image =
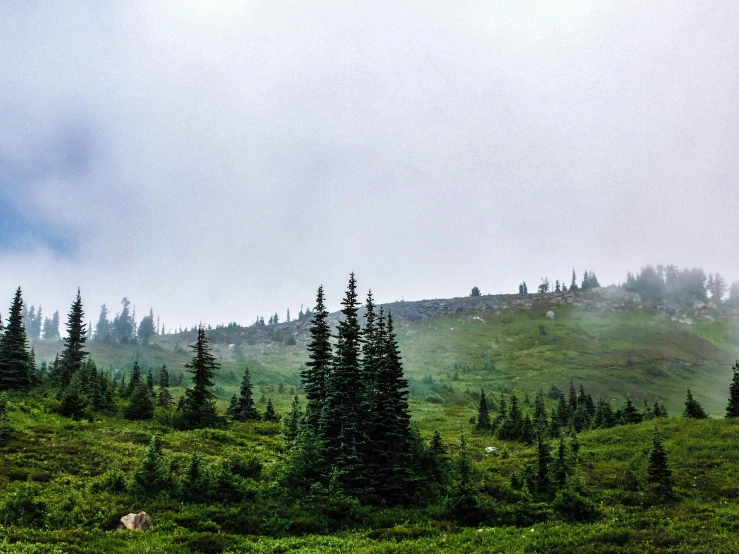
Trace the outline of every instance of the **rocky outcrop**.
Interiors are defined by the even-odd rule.
[[[150,518],[144,511],[137,514],[131,513],[122,517],[120,521],[119,529],[125,529],[141,531],[147,531],[151,529],[152,525]]]

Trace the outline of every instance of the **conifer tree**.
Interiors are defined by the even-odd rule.
[[[671,471],[668,465],[668,459],[667,454],[662,444],[662,439],[658,429],[655,425],[653,439],[653,446],[650,451],[647,471],[648,473],[648,482],[654,485],[657,491],[664,495],[670,494],[672,490],[672,484]]]
[[[137,360],[136,362],[135,360],[132,370],[131,378],[126,387],[125,392],[125,397],[131,397],[134,391],[139,385],[142,381],[141,376],[141,369]]]
[[[319,421],[326,400],[326,385],[332,362],[331,331],[327,321],[328,313],[324,304],[325,300],[323,286],[319,286],[314,314],[310,328],[311,339],[307,347],[310,359],[306,364],[306,368],[301,373],[301,377],[307,399],[306,414],[309,423],[317,433]]]
[[[561,436],[557,453],[557,458],[554,464],[553,480],[557,487],[561,489],[565,484],[569,472],[569,468],[567,462],[566,449],[564,440]]]
[[[547,412],[544,401],[544,393],[542,389],[538,389],[534,402],[534,414],[533,423],[537,433],[541,433],[546,428],[548,419]]]
[[[570,287],[570,291],[578,291],[579,289],[578,285],[577,284],[577,278],[574,267],[572,273],[572,278]]]
[[[468,450],[467,441],[464,432],[460,433],[459,446],[459,450],[456,462],[456,466],[460,487],[463,490],[471,486],[472,479],[473,467]]]
[[[289,442],[292,442],[297,436],[302,418],[303,414],[300,405],[297,393],[293,398],[290,409],[290,413],[286,425],[286,436]]]
[[[174,402],[174,400],[169,390],[169,374],[166,368],[166,365],[163,365],[160,371],[159,378],[159,392],[157,400],[158,405],[164,408],[168,408],[172,406]]]
[[[490,430],[491,426],[490,418],[488,408],[487,401],[484,390],[481,390],[481,396],[478,410],[477,423],[477,431],[486,431]]]
[[[568,426],[569,420],[570,412],[565,400],[564,392],[560,392],[558,403],[556,416],[557,422],[559,426],[564,427]],[[554,413],[553,416],[554,419]]]
[[[578,399],[576,390],[572,381],[571,380],[569,388],[569,399],[568,403],[569,413],[570,417],[574,416],[575,411],[577,410],[578,404]]]
[[[208,338],[202,325],[197,330],[197,344],[190,346],[194,354],[192,360],[184,365],[192,376],[193,386],[185,391],[179,424],[186,428],[202,428],[216,425],[218,421],[215,402],[215,395],[211,390],[213,386],[212,380],[219,367],[215,357],[211,351]]]
[[[86,410],[88,406],[88,402],[87,397],[81,383],[81,379],[79,374],[75,374],[65,389],[61,393],[60,401],[61,399],[60,413],[66,417],[70,417],[75,420],[79,420],[87,415]]]
[[[708,417],[706,413],[698,401],[694,399],[694,398],[689,388],[687,394],[683,416],[688,418],[699,419],[705,419]]]
[[[635,424],[640,423],[643,419],[642,415],[634,405],[630,397],[627,397],[626,403],[621,410],[621,417],[620,415],[621,424]]]
[[[597,403],[595,415],[593,421],[593,427],[598,428],[605,429],[614,427],[617,423],[615,415],[609,402],[603,398],[599,398]]]
[[[155,408],[150,390],[147,384],[140,382],[134,389],[128,405],[124,411],[124,418],[131,420],[147,420],[153,418]]]
[[[261,418],[254,404],[252,386],[250,380],[250,371],[248,367],[246,367],[242,381],[237,405],[233,412],[232,417],[238,421],[259,420]]]
[[[163,446],[161,436],[155,433],[152,438],[146,453],[142,461],[139,469],[134,474],[131,486],[132,492],[137,496],[156,496],[159,492],[166,491],[170,491],[174,489],[174,482],[164,462],[163,455]]]
[[[325,444],[327,462],[336,468],[345,486],[347,494],[353,495],[357,492],[354,483],[359,478],[358,455],[357,449],[361,440],[359,425],[362,398],[364,394],[360,361],[361,331],[357,318],[358,308],[355,276],[352,272],[342,306],[343,320],[338,324],[337,341],[333,362],[327,379],[325,400],[319,423],[320,438]]]
[[[520,431],[519,438],[524,444],[531,445],[533,444],[536,434],[531,418],[528,413],[523,419],[520,427]]]
[[[413,493],[410,470],[412,462],[410,449],[411,444],[410,416],[407,398],[408,394],[408,383],[404,376],[402,363],[394,329],[392,314],[388,313],[386,324],[383,329],[384,314],[381,308],[378,320],[378,333],[376,338],[380,355],[380,368],[377,378],[377,399],[375,417],[376,424],[373,433],[371,444],[373,451],[373,457],[380,461],[382,479],[378,491],[382,499],[391,505],[405,503],[409,500]]]
[[[149,388],[150,394],[153,400],[154,400],[158,397],[157,396],[154,389],[154,379],[153,374],[150,367],[149,369],[148,367],[147,374],[147,387]]]
[[[429,449],[431,472],[433,478],[435,482],[440,483],[442,482],[447,462],[447,452],[442,440],[441,436],[438,430],[435,430]]]
[[[18,287],[11,305],[7,323],[4,332],[0,338],[0,390],[28,390],[31,384],[29,376],[29,356],[27,335],[23,321],[23,302],[21,288]]]
[[[208,487],[208,474],[203,460],[196,445],[188,464],[182,486],[183,497],[187,500],[197,502],[202,502],[203,498],[207,495]]]
[[[549,467],[551,462],[551,456],[549,447],[540,434],[537,441],[537,461],[536,484],[536,488],[538,492],[543,494],[548,492],[550,485]]]
[[[233,419],[237,419],[238,413],[238,399],[236,395],[237,394],[233,394],[230,401],[229,406],[226,411],[227,416]]]
[[[268,400],[265,412],[263,419],[265,421],[277,423],[282,419],[277,415],[274,409],[271,398]]]
[[[71,307],[66,325],[67,331],[67,335],[64,339],[65,346],[60,359],[62,365],[61,380],[61,387],[65,388],[73,377],[80,369],[87,354],[84,349],[85,343],[87,339],[86,324],[84,322],[84,313],[79,289],[78,289],[76,298]]]
[[[739,361],[737,361],[733,367],[733,377],[729,389],[729,398],[726,413],[726,418],[735,418],[739,417]]]
[[[0,393],[0,445],[2,445],[10,439],[13,433],[13,430],[10,424],[9,417],[7,411],[7,396],[5,390]]]

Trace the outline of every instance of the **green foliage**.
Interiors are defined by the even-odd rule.
[[[477,297],[481,296],[480,289],[476,286],[474,286],[471,290],[470,296],[473,297]]]
[[[2,445],[10,439],[13,433],[13,429],[10,424],[7,405],[7,395],[3,390],[0,394],[0,445]]]
[[[23,303],[21,288],[17,288],[10,310],[7,324],[0,338],[0,390],[29,390],[31,383],[29,374],[30,360],[27,337],[22,315]]]
[[[124,412],[124,418],[131,420],[151,420],[154,416],[155,407],[149,387],[146,383],[140,382],[133,391],[130,401]]]
[[[737,361],[732,368],[733,374],[732,380],[729,389],[729,398],[726,410],[726,418],[735,418],[739,417],[739,361]]]
[[[190,429],[216,426],[220,423],[216,411],[215,396],[211,390],[213,386],[213,379],[220,367],[212,352],[203,326],[198,327],[196,344],[191,347],[194,354],[192,360],[185,365],[192,376],[193,387],[186,390],[183,403],[175,421],[180,428]]]
[[[705,411],[697,400],[693,396],[689,388],[687,392],[685,404],[685,408],[683,414],[684,417],[696,419],[704,419],[708,417]]]
[[[648,477],[648,482],[655,486],[655,489],[662,495],[666,495],[672,493],[672,473],[669,468],[667,454],[662,444],[662,438],[658,429],[655,425],[654,432],[652,441],[653,445],[649,453],[649,458],[647,471]]]

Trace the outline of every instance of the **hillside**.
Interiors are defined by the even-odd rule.
[[[736,312],[720,311],[703,303],[682,308],[660,304],[642,304],[638,296],[613,287],[594,291],[540,295],[496,295],[393,303],[384,305],[394,316],[407,376],[411,384],[412,407],[422,422],[445,421],[450,416],[472,415],[480,387],[492,392],[513,390],[522,396],[556,385],[564,389],[571,380],[586,387],[596,398],[599,394],[620,404],[628,395],[640,406],[643,399],[664,401],[670,412],[680,412],[686,388],[690,387],[710,413],[721,414],[725,404],[725,384],[730,377],[730,366],[739,354],[739,316]],[[307,359],[308,322],[291,322],[270,326],[219,328],[208,332],[223,368],[218,380],[220,398],[224,404],[236,390],[244,365],[250,365],[255,384],[283,410],[290,403],[291,387],[299,386],[299,368]],[[150,344],[120,344],[98,341],[88,343],[92,358],[107,368],[129,370],[137,359],[144,369],[163,365],[179,371],[190,356],[187,346],[196,338],[193,332],[159,336]],[[38,361],[51,361],[62,346],[59,341],[34,341]],[[340,315],[332,313],[329,320],[336,324]],[[295,345],[288,345],[290,336],[295,338]]]

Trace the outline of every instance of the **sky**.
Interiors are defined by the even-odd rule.
[[[545,277],[569,281],[572,270],[594,269],[602,284],[623,282],[626,272],[650,263],[697,266],[739,281],[739,3],[691,1],[310,2],[160,1],[30,3],[4,2],[0,30],[0,312],[4,318],[16,287],[22,286],[27,303],[66,313],[79,286],[89,319],[95,320],[103,302],[115,313],[125,295],[143,316],[151,306],[167,327],[252,321],[312,304],[319,283],[325,287],[330,309],[338,309],[350,272],[355,271],[362,296],[370,287],[379,302],[464,296],[476,285],[485,293],[515,292],[523,279],[533,288]]]

